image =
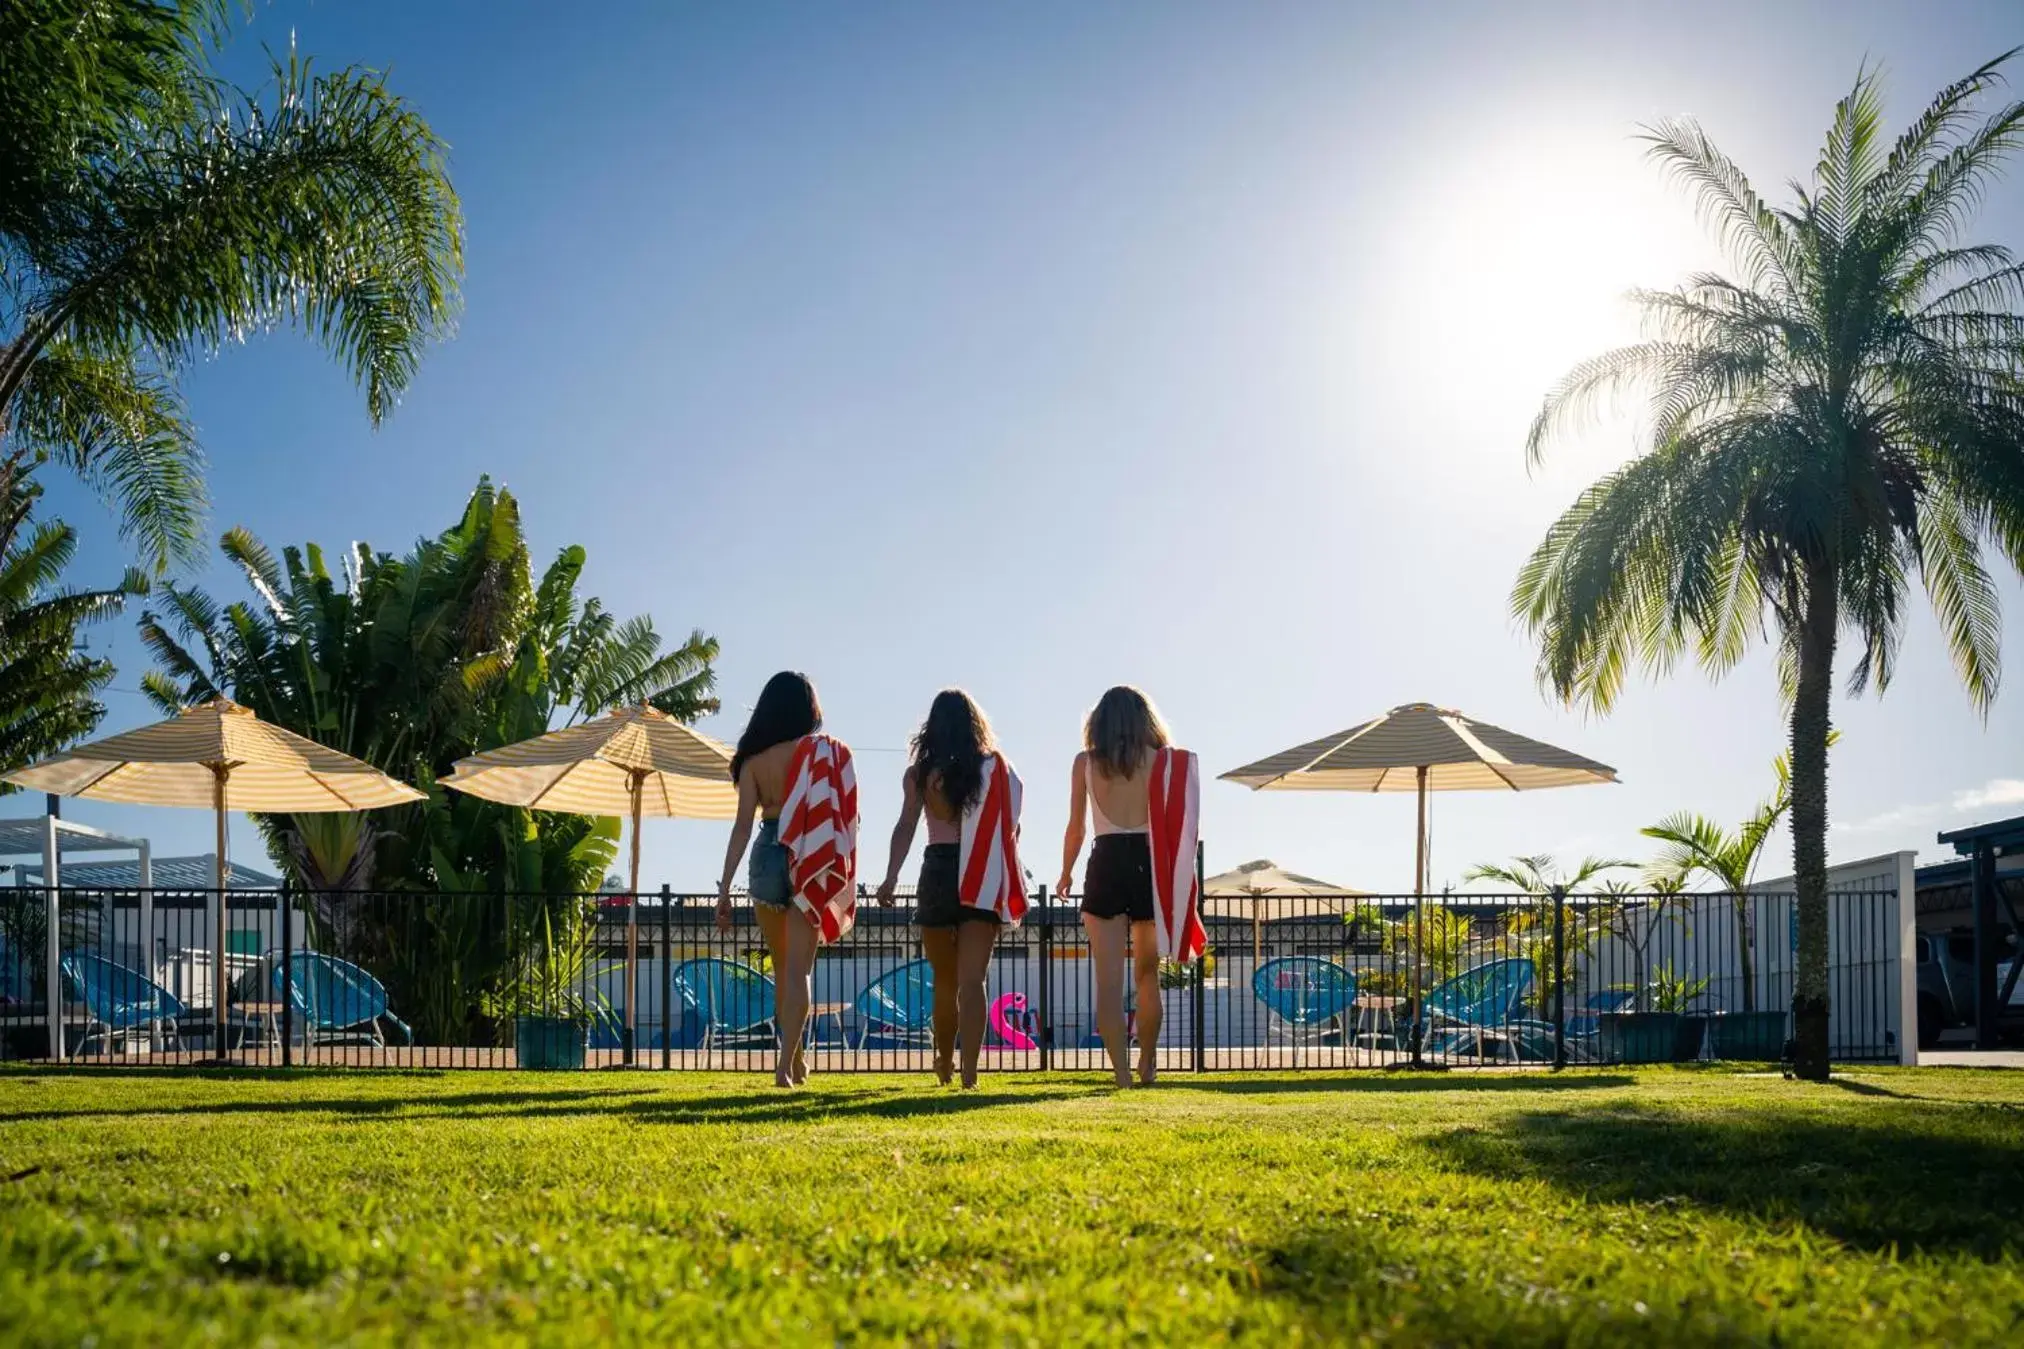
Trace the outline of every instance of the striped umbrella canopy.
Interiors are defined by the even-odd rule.
[[[1256,789],[1367,792],[1417,792],[1419,800],[1415,893],[1425,893],[1428,793],[1436,790],[1529,790],[1617,781],[1615,769],[1576,754],[1428,703],[1411,703],[1339,733],[1313,740],[1220,776]]]
[[[737,790],[729,775],[730,748],[646,704],[613,709],[610,715],[461,759],[441,784],[485,799],[521,807],[631,819],[625,1015],[629,1050],[635,1025],[637,970],[637,903],[640,857],[640,822],[643,816],[728,820],[736,814]]]
[[[210,808],[216,813],[216,889],[218,898],[214,953],[214,1032],[222,1055],[226,1004],[226,816],[232,810],[284,813],[352,812],[425,799],[424,794],[357,759],[261,720],[250,710],[220,696],[155,724],[86,744],[3,776],[11,784],[59,795],[134,804]]]
[[[1364,892],[1287,870],[1270,861],[1262,859],[1242,864],[1230,871],[1208,878],[1203,885],[1201,908],[1204,917],[1251,916],[1254,940],[1254,963],[1262,961],[1262,911],[1267,898],[1294,901],[1274,908],[1275,916],[1312,918],[1348,913]]]

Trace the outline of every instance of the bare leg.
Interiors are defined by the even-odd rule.
[[[998,933],[998,923],[969,920],[958,925],[956,932],[958,951],[958,981],[957,988],[960,1034],[962,1087],[973,1090],[977,1084],[978,1063],[986,1026],[987,976]]]
[[[959,973],[957,929],[937,927],[922,929],[922,947],[933,972],[933,998],[932,1015],[935,1075],[941,1085],[948,1086],[953,1074],[953,1061],[958,1030],[958,995]]]
[[[755,903],[753,909],[770,957],[776,992],[776,1033],[784,1032],[784,1024],[781,1020],[785,1005],[783,977],[788,965],[786,925],[789,914],[785,909],[772,905]],[[782,1060],[787,1042],[782,1034],[780,1054],[776,1056],[775,1086],[786,1087],[792,1083]]]
[[[1093,918],[1085,914],[1082,919],[1089,936],[1094,973],[1097,1029],[1113,1069],[1116,1085],[1126,1088],[1132,1084],[1128,1064],[1129,1044],[1123,1002],[1123,989],[1128,920],[1122,917]]]
[[[776,965],[776,1001],[781,1039],[776,1067],[776,1085],[785,1087],[799,1084],[807,1076],[803,1044],[811,998],[812,967],[819,939],[815,930],[799,913],[789,913],[783,923],[782,954]]]
[[[1157,1075],[1157,1050],[1163,1010],[1159,977],[1160,962],[1155,924],[1149,922],[1133,923],[1131,940],[1135,978],[1136,1024],[1139,1052],[1138,1078],[1141,1085],[1152,1085]]]

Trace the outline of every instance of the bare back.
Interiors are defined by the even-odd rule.
[[[749,779],[759,802],[761,818],[774,819],[778,817],[784,805],[788,790],[788,775],[798,741],[788,741],[771,747],[754,755],[741,766],[741,778]]]
[[[1086,753],[1081,757],[1093,806],[1099,821],[1099,832],[1136,832],[1146,829],[1150,818],[1149,786],[1152,757],[1147,755],[1128,777],[1108,777]],[[1106,821],[1110,828],[1106,831],[1100,825]]]

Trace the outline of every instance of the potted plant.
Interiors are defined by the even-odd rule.
[[[560,917],[545,906],[540,917],[540,940],[530,943],[509,966],[502,982],[483,998],[483,1009],[504,1032],[509,1026],[518,1066],[528,1070],[582,1069],[592,1021],[610,1009],[590,980],[595,922],[581,905]]]
[[[1676,1014],[1678,1018],[1673,1055],[1674,1061],[1689,1061],[1698,1058],[1710,1017],[1705,1010],[1693,1010],[1695,1004],[1704,996],[1709,985],[1708,977],[1694,979],[1679,977],[1668,964],[1655,971],[1652,981],[1652,1001],[1656,1012]]]
[[[1708,980],[1679,978],[1668,964],[1655,971],[1648,987],[1618,986],[1619,990],[1637,993],[1637,1006],[1631,1010],[1598,1013],[1598,1052],[1605,1061],[1632,1063],[1662,1063],[1693,1057],[1698,1051],[1705,1018],[1688,1015],[1687,1009],[1706,992]]]

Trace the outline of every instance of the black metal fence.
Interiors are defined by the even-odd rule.
[[[727,933],[716,930],[714,896],[669,893],[624,896],[227,892],[220,932],[217,892],[61,890],[53,935],[45,889],[0,890],[0,1059],[85,1063],[194,1062],[462,1067],[569,1066],[765,1070],[774,1063],[777,1013],[771,962],[753,909],[740,900]],[[1203,907],[1211,947],[1202,962],[1160,967],[1161,1068],[1194,1071],[1779,1058],[1784,1045],[1796,952],[1796,903],[1788,894],[1548,895],[1210,897]],[[853,932],[817,957],[805,1050],[815,1071],[925,1069],[931,1064],[934,979],[909,902],[885,910],[864,899]],[[1003,931],[988,977],[986,1070],[1099,1069],[1106,1061],[1095,1027],[1093,955],[1073,900],[1040,892],[1022,927]],[[1904,985],[1896,893],[1838,892],[1830,902],[1831,1053],[1844,1060],[1897,1058]],[[1127,974],[1128,1025],[1144,1021]]]

